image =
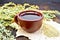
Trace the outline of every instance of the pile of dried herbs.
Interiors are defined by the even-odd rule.
[[[13,35],[12,35],[10,30],[7,30],[1,23],[0,25],[0,40],[16,40]]]

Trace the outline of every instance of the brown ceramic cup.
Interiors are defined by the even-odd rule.
[[[17,24],[21,26],[21,28],[27,32],[32,33],[36,31],[41,28],[42,24],[43,17],[42,13],[32,10],[25,10],[27,11],[20,12],[20,13],[16,15],[14,19]],[[33,20],[26,20],[21,17],[27,14],[31,15],[29,14],[34,15],[32,14],[39,16],[40,18]],[[31,18],[32,18],[32,17],[31,16]]]

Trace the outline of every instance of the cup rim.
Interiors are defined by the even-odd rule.
[[[34,21],[32,22],[36,21],[39,21],[43,19],[43,14],[37,11],[31,10],[25,10],[27,11],[23,11],[18,14],[18,18],[23,21],[31,21],[29,22]],[[36,12],[40,14],[41,16],[41,18],[34,20],[26,20],[21,18],[20,15],[25,12]]]

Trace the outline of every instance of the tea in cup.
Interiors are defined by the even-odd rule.
[[[32,10],[25,10],[27,11],[23,11],[16,15],[14,19],[17,24],[21,26],[21,28],[27,32],[32,33],[36,31],[41,28],[42,24],[43,17],[42,13]]]

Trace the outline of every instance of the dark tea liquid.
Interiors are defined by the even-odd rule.
[[[42,18],[36,14],[28,13],[23,15],[22,14],[21,18],[27,20],[36,20]]]

